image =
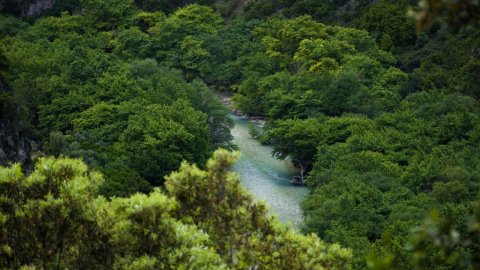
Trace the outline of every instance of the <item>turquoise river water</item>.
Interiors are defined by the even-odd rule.
[[[298,228],[303,220],[300,204],[309,191],[305,187],[290,185],[289,180],[298,172],[289,161],[284,161],[273,158],[271,154],[272,148],[261,144],[250,136],[248,126],[250,122],[232,114],[231,116],[234,121],[235,125],[231,132],[234,138],[234,142],[239,148],[241,155],[234,168],[234,170],[240,174],[242,184],[254,195],[255,199],[265,201],[270,207],[270,213],[277,215],[282,222],[291,222],[294,228]]]

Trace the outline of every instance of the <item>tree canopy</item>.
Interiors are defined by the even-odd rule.
[[[0,206],[0,268],[47,269],[54,268],[159,269],[478,269],[479,240],[478,236],[480,160],[480,93],[478,85],[480,70],[479,3],[472,0],[410,0],[262,1],[86,0],[32,1],[0,1],[0,165]],[[229,171],[237,155],[217,148],[235,149],[230,131],[234,124],[218,93],[233,93],[232,109],[248,117],[258,117],[266,122],[256,139],[273,147],[273,157],[290,160],[299,170],[295,183],[307,185],[309,193],[301,205],[305,222],[297,233],[268,215],[267,206],[255,200],[242,189],[237,175]]]
[[[81,269],[89,268],[102,269],[240,269],[251,268],[274,269],[349,269],[350,251],[335,245],[327,245],[314,235],[300,235],[267,214],[267,206],[255,201],[240,185],[238,175],[229,171],[238,154],[221,149],[215,152],[207,164],[205,172],[196,166],[184,162],[179,170],[166,178],[166,193],[157,188],[147,194],[138,193],[129,197],[108,199],[97,194],[104,179],[101,174],[89,170],[85,164],[79,160],[63,158],[43,158],[38,161],[33,172],[27,176],[22,173],[19,163],[7,168],[0,168],[0,259],[0,267],[31,269],[58,268]]]

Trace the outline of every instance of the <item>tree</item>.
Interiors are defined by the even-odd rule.
[[[100,174],[88,171],[86,166],[79,160],[46,158],[39,160],[33,173],[28,176],[23,175],[19,164],[6,168],[0,168],[0,267],[9,269],[25,267],[52,269],[142,269],[165,268],[173,266],[185,269],[226,269],[218,255],[211,249],[207,247],[209,237],[194,226],[183,224],[172,217],[174,209],[178,206],[174,200],[167,197],[157,190],[148,195],[138,194],[128,198],[119,198],[108,201],[102,197],[97,197],[96,193],[103,179]]]
[[[138,193],[128,198],[113,198],[109,200],[96,194],[103,179],[99,173],[89,171],[86,165],[78,160],[62,158],[41,158],[30,176],[22,174],[20,165],[16,164],[8,168],[0,167],[0,267],[12,269],[87,269],[243,269],[247,268],[278,269],[349,269],[350,251],[335,245],[326,245],[314,235],[304,236],[279,223],[276,219],[267,215],[266,206],[262,203],[254,202],[249,194],[242,189],[237,175],[229,171],[237,155],[220,149],[207,164],[208,171],[201,171],[194,165],[183,163],[181,169],[167,178],[166,186],[168,195],[157,188],[147,195]]]
[[[457,0],[446,2],[447,1],[431,0],[423,0],[418,3],[418,12],[411,12],[411,16],[415,18],[417,23],[417,30],[421,31],[427,29],[432,26],[433,23],[440,21],[455,26],[478,22],[480,11],[480,5],[477,1],[471,0]]]
[[[379,43],[382,49],[389,51],[395,47],[399,47],[400,48],[413,45],[416,38],[414,21],[406,17],[406,8],[413,2],[408,0],[406,1],[396,1],[395,3],[387,1],[380,1],[371,6],[368,10],[363,13],[359,20],[359,26],[363,29],[367,30]]]
[[[218,148],[230,149],[231,150],[235,147],[232,142],[233,137],[230,131],[233,126],[233,120],[228,116],[229,112],[220,99],[205,83],[200,80],[194,80],[192,83],[192,89],[191,98],[194,108],[207,114],[210,132],[210,143],[212,150],[216,150]]]
[[[349,101],[355,102],[359,101],[358,94],[362,91],[364,87],[361,83],[361,80],[355,72],[344,72],[335,79],[332,82],[323,93],[322,104],[322,111],[326,114],[332,116],[339,116],[348,111],[353,111],[353,106],[349,105],[352,103]]]
[[[294,58],[301,63],[304,69],[312,71],[316,71],[320,73],[327,72],[334,74],[338,72],[339,67],[338,63],[342,63],[345,57],[355,52],[355,48],[346,42],[336,39],[331,40],[325,39],[315,39],[317,40],[303,39],[301,42],[298,50]],[[327,65],[331,61],[330,65],[323,68],[319,65]]]
[[[123,131],[119,141],[116,146],[129,160],[130,167],[138,171],[140,175],[154,185],[158,185],[162,183],[162,177],[172,171],[177,169],[182,160],[187,160],[193,162],[197,162],[201,164],[205,162],[209,147],[209,132],[207,119],[207,115],[193,109],[187,101],[183,100],[179,100],[170,106],[166,106],[154,104],[146,107],[144,111],[129,118],[128,124],[127,128]]]
[[[115,52],[120,55],[128,59],[131,58],[138,58],[143,59],[151,55],[152,55],[151,48],[151,39],[149,35],[143,32],[137,27],[133,27],[123,31],[119,33],[118,38],[118,44],[115,48]]]
[[[23,174],[19,164],[6,168],[0,168],[0,192],[1,196],[0,211],[1,220],[0,225],[0,245],[3,249],[0,253],[0,264],[2,268],[19,268],[23,266],[32,265],[44,268],[58,269],[66,267],[73,267],[77,268],[101,266],[106,259],[108,244],[102,241],[102,232],[98,231],[94,220],[89,210],[99,185],[103,180],[99,174],[94,172],[88,172],[86,165],[79,161],[75,160],[49,158],[38,160],[34,172],[28,177]]]
[[[340,248],[336,245],[326,245],[314,235],[303,236],[298,234],[278,223],[277,219],[267,216],[267,208],[262,202],[255,202],[249,194],[245,192],[241,186],[238,175],[229,171],[239,154],[220,149],[214,153],[213,157],[207,162],[207,171],[200,170],[195,166],[184,162],[178,172],[173,173],[167,177],[165,185],[169,195],[177,199],[180,205],[178,215],[190,220],[211,235],[216,250],[232,268],[287,269],[316,269],[320,268],[337,269],[348,269],[349,251]]]
[[[313,162],[315,158],[316,150],[321,134],[319,126],[320,119],[311,118],[304,120],[296,120],[290,119],[276,122],[272,128],[268,129],[264,139],[274,147],[272,155],[278,158],[283,159],[290,158],[294,164],[300,168],[300,175],[298,179],[292,179],[293,183],[305,184],[306,180],[307,174],[312,168]]]
[[[133,15],[135,11],[135,8],[133,0],[129,0],[125,1],[121,0],[108,0],[104,1],[94,0],[80,0],[84,10],[86,18],[96,27],[105,30],[109,30],[125,23],[126,23],[127,19]]]
[[[163,21],[150,28],[149,31],[156,43],[154,47],[158,49],[157,53],[157,57],[170,63],[174,66],[178,66],[180,62],[176,58],[176,53],[175,49],[181,44],[188,41],[183,40],[190,35],[189,39],[203,35],[217,33],[222,23],[222,18],[209,7],[193,4],[179,9]]]
[[[291,59],[298,48],[302,40],[307,39],[317,39],[326,37],[326,26],[313,20],[310,16],[300,16],[300,17],[290,20],[274,18],[255,29],[255,34],[263,43],[266,49],[266,54],[281,68],[286,68],[290,67]]]
[[[336,242],[353,247],[355,257],[354,261],[354,266],[358,268],[363,267],[365,263],[363,257],[371,251],[371,243],[380,238],[386,218],[384,214],[386,211],[386,206],[381,192],[376,188],[357,180],[353,177],[344,177],[322,187],[318,189],[301,204],[306,217],[303,230],[309,233],[314,232],[327,241],[332,242]]]

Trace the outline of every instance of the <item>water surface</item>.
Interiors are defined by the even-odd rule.
[[[232,114],[231,116],[236,126],[232,130],[232,134],[235,142],[241,152],[241,156],[234,168],[234,170],[240,174],[243,185],[253,194],[256,199],[264,200],[270,207],[270,212],[279,216],[280,220],[284,222],[291,222],[294,227],[298,227],[303,221],[302,213],[299,205],[304,198],[308,194],[307,188],[298,186],[291,185],[289,182],[292,176],[298,174],[298,170],[288,161],[284,161],[276,159],[271,156],[272,147],[262,145],[256,140],[251,137],[248,130],[249,121]]]

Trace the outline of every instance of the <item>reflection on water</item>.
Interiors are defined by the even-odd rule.
[[[270,213],[278,215],[281,221],[286,222],[291,222],[294,227],[298,227],[303,220],[301,210],[299,205],[308,192],[305,187],[294,186],[289,184],[290,178],[298,172],[290,162],[278,160],[271,156],[272,147],[264,146],[250,136],[248,129],[249,122],[234,115],[230,115],[235,122],[235,126],[232,130],[234,141],[238,146],[242,155],[233,169],[240,174],[243,185],[253,194],[256,199],[264,200],[270,207]]]

